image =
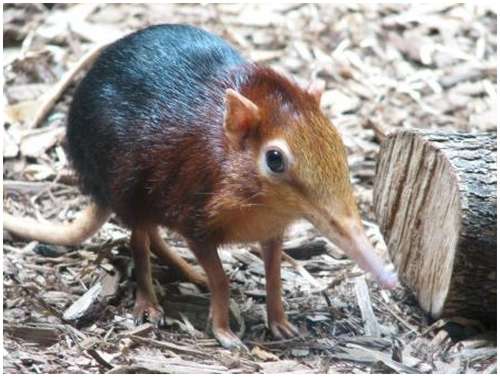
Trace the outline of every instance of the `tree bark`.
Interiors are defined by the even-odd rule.
[[[394,264],[397,268],[401,280],[414,290],[421,307],[434,318],[456,316],[480,319],[489,322],[496,321],[496,271],[497,267],[496,240],[497,209],[496,204],[496,133],[469,134],[465,133],[443,133],[411,130],[399,132],[388,136],[381,146],[377,166],[374,190],[375,212]]]

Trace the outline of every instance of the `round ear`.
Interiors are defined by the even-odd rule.
[[[248,132],[257,125],[260,119],[259,108],[250,100],[241,94],[232,89],[227,89],[225,95],[224,129],[227,137],[233,142],[239,144]]]
[[[318,80],[316,79],[311,82],[308,86],[306,90],[309,94],[313,96],[319,105],[320,104],[322,95],[325,89],[325,82],[322,80]]]

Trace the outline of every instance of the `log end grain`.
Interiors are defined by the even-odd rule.
[[[446,315],[463,315],[490,318],[496,317],[496,135],[449,134],[418,131],[404,131],[390,135],[382,144],[378,162],[374,190],[375,212],[391,256],[401,278],[414,291],[422,308],[434,318]]]

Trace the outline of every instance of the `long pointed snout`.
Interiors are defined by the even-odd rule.
[[[384,288],[390,289],[395,288],[398,282],[397,274],[393,271],[389,271],[382,260],[376,253],[364,232],[361,222],[357,216],[348,217],[340,220],[338,215],[335,217],[326,211],[316,212],[308,217],[309,221],[326,237],[345,252],[349,256],[365,271],[371,273],[378,283]]]

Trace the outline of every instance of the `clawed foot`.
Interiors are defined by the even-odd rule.
[[[136,299],[136,301],[133,313],[135,324],[138,325],[142,324],[146,321],[156,326],[160,325],[162,323],[164,315],[163,310],[159,305],[146,300]]]
[[[203,275],[200,273],[193,271],[193,273],[187,276],[186,277],[188,281],[196,285],[201,288],[208,289],[208,280],[205,275]]]
[[[301,336],[299,330],[287,320],[285,319],[278,321],[270,321],[270,330],[274,337],[281,340]]]
[[[243,343],[230,329],[219,329],[213,328],[213,332],[215,337],[220,343],[224,348],[232,350],[249,351],[247,347]]]

